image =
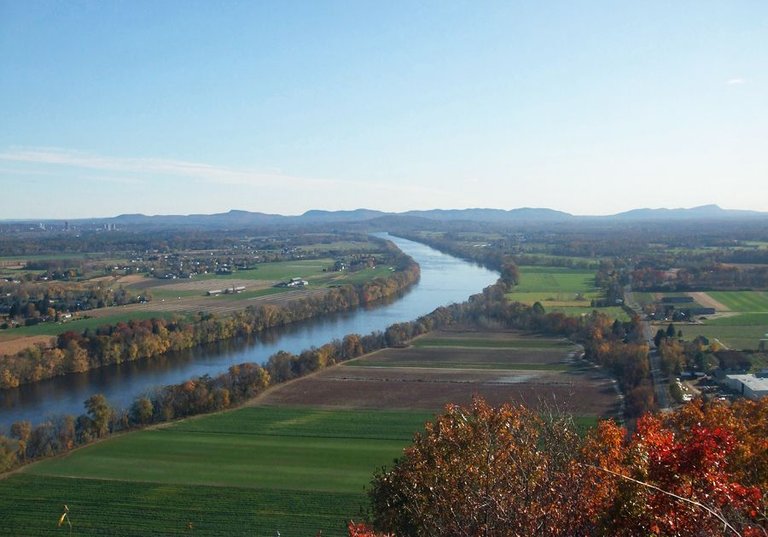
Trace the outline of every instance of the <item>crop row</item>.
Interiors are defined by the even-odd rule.
[[[321,529],[324,536],[344,535],[345,520],[352,513],[359,513],[365,499],[364,494],[325,493],[247,489],[228,487],[189,486],[18,475],[0,482],[0,512],[4,513],[0,527],[0,535],[23,535],[27,536],[68,535],[68,526],[58,529],[57,522],[67,504],[73,535],[115,535],[126,536],[165,535],[241,535],[274,537],[279,532],[282,537],[315,535]]]
[[[431,417],[427,412],[395,411],[333,410],[264,406],[246,408],[220,415],[184,421],[168,429],[169,432],[195,432],[294,437],[378,439],[410,441],[414,432],[421,429],[425,420]]]

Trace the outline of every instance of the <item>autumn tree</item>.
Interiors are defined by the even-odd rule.
[[[578,436],[571,420],[558,414],[539,414],[525,408],[506,405],[494,409],[478,398],[468,408],[450,405],[445,412],[430,423],[393,467],[376,473],[370,491],[374,528],[401,536],[626,536],[648,535],[686,537],[730,535],[754,536],[767,534],[765,489],[768,482],[768,399],[758,402],[738,402],[732,406],[694,402],[671,414],[642,416],[632,436],[612,421],[604,421],[584,436]],[[361,535],[373,535],[366,526],[360,526]]]
[[[458,536],[591,535],[595,524],[585,516],[589,507],[584,501],[590,498],[586,485],[596,486],[584,477],[590,470],[571,457],[579,452],[580,439],[571,419],[559,415],[543,416],[520,406],[492,407],[477,397],[469,408],[449,404],[444,414],[427,424],[425,433],[418,435],[394,468],[376,473],[370,492],[376,528],[399,535],[430,536],[454,535]]]
[[[95,394],[86,400],[84,404],[93,430],[97,437],[104,437],[109,431],[109,425],[114,412],[103,394]]]

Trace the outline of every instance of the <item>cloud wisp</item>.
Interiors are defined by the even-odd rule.
[[[731,86],[744,85],[748,82],[745,79],[741,78],[731,78],[726,81],[726,85]]]
[[[110,157],[56,148],[19,148],[0,153],[0,161],[18,163],[59,166],[113,173],[133,175],[135,179],[159,176],[174,176],[195,179],[205,183],[229,185],[264,186],[279,181],[292,183],[298,186],[306,186],[310,183],[320,186],[333,181],[305,178],[273,173],[269,173],[218,166],[196,162],[169,159]]]
[[[417,184],[406,185],[366,180],[328,179],[298,176],[272,171],[261,171],[220,166],[198,162],[168,159],[116,157],[99,155],[58,148],[31,148],[23,147],[10,149],[0,153],[0,162],[43,167],[65,167],[77,170],[102,172],[113,176],[109,178],[100,174],[89,179],[113,182],[119,181],[126,183],[142,183],[164,177],[186,178],[210,185],[233,185],[249,187],[272,187],[279,186],[284,188],[323,191],[338,189],[369,190],[385,195],[409,193],[422,196],[435,195],[434,190]],[[48,174],[51,170],[39,170],[40,174]]]

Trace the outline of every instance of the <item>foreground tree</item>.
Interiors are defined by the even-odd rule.
[[[585,436],[579,436],[570,418],[556,414],[541,415],[523,407],[504,406],[494,409],[478,398],[468,407],[451,405],[420,434],[392,469],[377,472],[369,492],[375,529],[403,536],[540,536],[657,535],[675,536],[766,535],[764,492],[768,474],[765,434],[768,423],[768,401],[739,403],[733,407],[696,403],[668,416],[644,416],[632,436],[612,422],[603,422]],[[751,420],[745,427],[742,417]]]
[[[494,535],[592,535],[596,527],[588,515],[599,495],[589,494],[588,487],[602,487],[613,480],[607,476],[589,475],[593,472],[585,463],[598,461],[579,456],[581,440],[571,419],[560,415],[542,416],[524,407],[505,405],[499,408],[493,408],[477,397],[470,407],[448,406],[445,413],[427,425],[425,433],[417,436],[413,444],[393,469],[376,474],[370,494],[373,506],[375,527],[401,535]]]

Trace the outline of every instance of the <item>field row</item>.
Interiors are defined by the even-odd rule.
[[[362,489],[350,493],[246,489],[234,487],[192,486],[124,481],[110,481],[76,478],[66,478],[20,474],[0,481],[0,535],[25,536],[69,535],[68,526],[60,528],[55,525],[67,504],[72,525],[71,535],[106,535],[124,537],[143,537],[150,535],[260,536],[273,537],[279,533],[283,537],[299,537],[316,535],[322,529],[322,536],[341,537],[346,535],[345,524],[347,519],[358,514],[366,502]]]

